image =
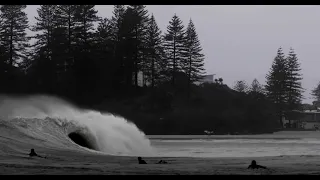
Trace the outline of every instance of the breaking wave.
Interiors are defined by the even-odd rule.
[[[1,137],[7,137],[13,138],[19,136],[20,139],[25,138],[33,139],[27,142],[47,147],[62,149],[82,150],[96,152],[101,152],[112,155],[128,155],[132,156],[145,155],[153,155],[153,150],[148,139],[145,136],[133,123],[129,122],[123,118],[115,116],[111,114],[103,113],[96,111],[77,108],[69,103],[58,98],[46,96],[33,96],[21,98],[17,98],[5,96],[0,96],[0,133]]]

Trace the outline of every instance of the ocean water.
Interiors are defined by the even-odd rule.
[[[320,155],[320,132],[308,132],[280,132],[272,134],[262,135],[253,135],[239,136],[235,135],[223,136],[160,136],[148,136],[151,141],[151,145],[156,150],[157,156],[170,157],[202,157],[206,158],[211,157],[260,157],[271,156],[294,155]]]

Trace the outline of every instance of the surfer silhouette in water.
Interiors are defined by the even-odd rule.
[[[267,167],[263,166],[257,164],[255,160],[254,159],[248,167],[248,169],[257,169],[262,168],[263,169],[267,169]]]
[[[160,160],[157,164],[168,164],[168,162],[164,160]]]
[[[34,149],[31,149],[31,150],[29,154],[30,157],[36,157],[34,156],[42,158],[47,158],[42,156],[41,156],[36,153]]]
[[[140,157],[138,157],[138,160],[139,164],[147,164],[146,161],[145,161]]]
[[[147,164],[146,161],[145,161],[140,157],[138,157],[138,160],[139,164]],[[167,164],[169,163],[163,160],[160,160],[160,161],[155,164]]]

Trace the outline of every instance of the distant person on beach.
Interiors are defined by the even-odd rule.
[[[30,157],[34,157],[34,156],[42,158],[46,158],[47,157],[43,157],[37,154],[34,149],[31,149],[31,150],[29,154]]]
[[[249,166],[248,169],[257,169],[261,168],[264,169],[268,169],[264,166],[258,165],[254,159]]]
[[[139,164],[147,164],[146,161],[145,161],[140,157],[138,157],[138,160]]]

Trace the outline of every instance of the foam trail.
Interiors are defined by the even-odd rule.
[[[80,109],[73,106],[69,103],[58,98],[46,96],[32,96],[20,98],[17,98],[5,96],[0,96],[0,119],[9,121],[15,118],[26,118],[31,119],[35,118],[44,120],[46,118],[50,118],[62,120],[75,123],[80,127],[84,127],[88,129],[90,136],[94,137],[99,150],[109,154],[135,155],[151,156],[153,152],[150,142],[145,136],[134,124],[129,122],[123,118],[115,116],[111,114],[104,114],[96,111]]]

